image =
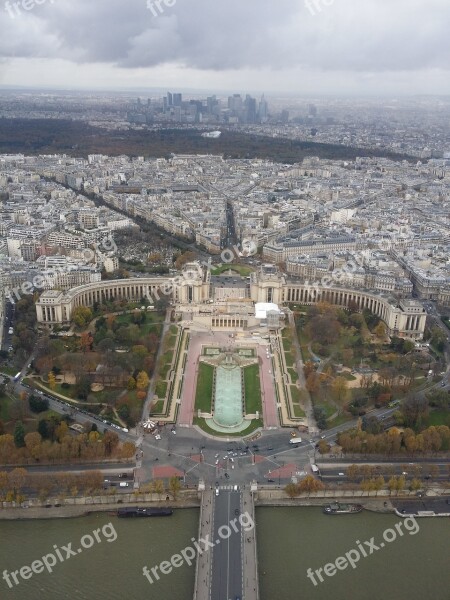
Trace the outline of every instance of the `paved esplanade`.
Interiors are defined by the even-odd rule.
[[[238,597],[244,600],[257,600],[258,594],[256,555],[256,540],[254,524],[254,508],[250,492],[242,492],[230,485],[221,487],[217,496],[214,492],[205,492],[203,495],[200,531],[201,538],[207,535],[214,546],[211,550],[203,553],[198,559],[194,600],[233,600]]]

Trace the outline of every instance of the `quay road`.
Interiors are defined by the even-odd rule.
[[[194,600],[228,600],[233,599],[258,600],[258,589],[257,565],[253,499],[249,490],[242,491],[236,486],[220,486],[202,493],[201,519],[199,539],[208,539],[214,546],[209,548],[197,557],[197,567]]]
[[[391,475],[399,476],[403,474],[408,479],[414,478],[437,481],[448,481],[449,475],[449,463],[441,459],[431,459],[425,462],[407,462],[408,456],[402,459],[385,461],[379,461],[372,459],[369,461],[361,462],[360,460],[352,461],[346,458],[341,458],[331,462],[322,462],[322,459],[318,459],[317,464],[320,470],[320,476],[323,481],[347,481],[346,471],[352,465],[356,464],[360,470],[365,466],[374,468],[375,475],[383,475],[387,480]],[[352,482],[360,482],[365,478],[362,474],[352,478]]]

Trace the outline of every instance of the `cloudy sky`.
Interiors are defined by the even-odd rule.
[[[450,94],[450,0],[0,0],[0,85],[80,89],[123,89],[168,88],[210,90],[260,91],[297,94]]]

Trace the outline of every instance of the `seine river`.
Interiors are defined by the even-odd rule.
[[[359,561],[355,569],[347,568],[315,586],[307,577],[308,566],[314,571],[357,547],[357,540],[363,543],[373,537],[375,545],[382,545],[383,533],[401,521],[398,517],[365,512],[356,515],[324,516],[319,508],[258,508],[256,513],[262,600],[450,600],[450,594],[450,519],[423,519],[417,521],[419,529],[415,535],[405,534]],[[0,599],[5,600],[124,600],[192,600],[195,572],[193,567],[181,566],[152,585],[142,575],[143,565],[151,567],[179,552],[198,534],[198,510],[176,510],[172,517],[148,519],[122,519],[102,514],[76,519],[9,522],[0,520],[0,576],[27,566],[58,549],[64,559],[67,553],[62,547],[72,543],[71,549],[76,550],[81,547],[81,539],[91,547],[55,565],[52,573],[36,574],[10,589],[4,579],[0,579]],[[92,532],[99,529],[99,543]]]
[[[404,520],[394,515],[377,514],[364,511],[354,515],[323,515],[320,508],[258,508],[256,513],[259,548],[259,561],[262,600],[450,600],[450,518],[427,518],[416,520],[420,530],[414,535],[406,534],[389,543],[384,541],[382,533]],[[307,568],[315,570],[335,560],[357,546],[358,539],[369,554],[357,563],[355,569],[349,567],[330,577],[322,575],[324,580],[315,586],[307,576]],[[376,546],[386,545],[369,555],[370,549],[363,541],[370,541],[373,536]],[[414,523],[409,523],[411,530],[415,530]],[[393,535],[387,532],[387,538],[392,539]]]

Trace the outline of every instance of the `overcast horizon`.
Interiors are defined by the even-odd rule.
[[[421,95],[450,95],[450,54],[446,25],[450,19],[450,6],[446,0],[338,0],[236,0],[218,1],[213,5],[207,0],[132,0],[125,4],[122,0],[77,0],[76,4],[67,0],[27,0],[10,1],[0,0],[0,86],[4,89],[18,87],[43,89],[117,91],[172,89],[199,91],[224,91],[240,90],[281,95],[398,96]]]

